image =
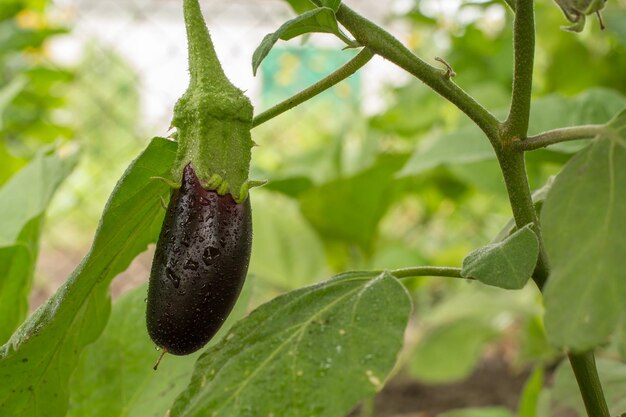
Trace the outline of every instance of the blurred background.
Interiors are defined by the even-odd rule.
[[[267,186],[253,191],[255,238],[250,272],[254,280],[253,305],[345,270],[397,268],[415,265],[459,265],[466,253],[493,240],[511,217],[504,189],[494,157],[456,146],[485,141],[455,108],[387,62],[376,57],[357,74],[301,106],[255,129],[251,178],[271,180]],[[187,86],[186,42],[180,0],[1,0],[0,15],[0,186],[45,147],[57,147],[68,153],[79,151],[79,162],[57,192],[47,212],[30,304],[31,311],[50,296],[86,254],[106,200],[126,166],[154,136],[167,136],[173,105]],[[430,416],[456,407],[491,407],[488,415],[499,416],[516,406],[528,375],[546,371],[549,379],[561,356],[548,347],[542,328],[540,296],[532,284],[514,293],[441,278],[420,278],[408,282],[417,306],[397,376],[369,407],[382,416]],[[538,131],[570,124],[601,123],[624,106],[626,55],[626,1],[612,0],[604,13],[607,29],[602,33],[593,17],[582,34],[566,33],[558,27],[568,23],[552,0],[536,1],[538,35],[534,94],[537,99],[531,129]],[[457,72],[456,82],[500,117],[507,108],[511,82],[511,13],[502,1],[423,0],[351,1],[345,3],[386,28],[433,65],[435,55],[445,58]],[[356,54],[329,35],[316,35],[277,44],[253,77],[250,57],[262,38],[295,15],[287,2],[279,0],[203,0],[201,4],[219,56],[229,78],[249,95],[258,113],[324,77]],[[531,187],[539,189],[561,168],[579,144],[533,153],[528,160]],[[148,280],[152,248],[112,283],[114,298]],[[577,414],[565,402],[561,416]]]

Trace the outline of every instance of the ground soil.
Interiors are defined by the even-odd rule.
[[[460,408],[477,407],[502,406],[515,411],[526,379],[528,375],[528,371],[519,372],[512,369],[502,357],[490,357],[480,363],[469,378],[461,382],[437,385],[421,384],[408,376],[402,374],[389,381],[385,387],[375,398],[373,417],[433,417],[442,412]],[[354,417],[361,415],[361,410],[357,409],[350,415]]]

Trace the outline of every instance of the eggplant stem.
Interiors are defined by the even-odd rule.
[[[154,370],[156,371],[162,359],[167,352],[169,352],[164,347],[157,361],[153,367]]]

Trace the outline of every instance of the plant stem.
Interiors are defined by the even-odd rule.
[[[514,76],[510,109],[507,119],[503,125],[503,139],[512,140],[525,137],[528,129],[532,87],[535,41],[534,18],[534,9],[533,0],[516,0],[515,14],[513,34],[514,52]]]
[[[515,0],[504,0],[505,3],[510,7],[513,12],[515,12],[516,8],[516,4]]]
[[[474,279],[472,278],[465,278],[461,276],[461,268],[449,267],[427,266],[420,266],[416,267],[413,267],[397,269],[388,271],[397,278],[405,278],[421,276],[442,276],[455,278]]]
[[[284,101],[276,105],[254,117],[252,124],[253,128],[291,109],[317,95],[347,78],[353,74],[367,63],[374,55],[372,51],[365,47],[364,49],[352,59],[340,68],[323,79],[314,84]]]
[[[601,132],[604,126],[602,125],[583,125],[573,127],[561,128],[548,131],[529,137],[522,141],[516,142],[516,146],[518,150],[527,151],[538,149],[557,143],[574,140],[593,138]]]
[[[190,87],[197,85],[230,84],[222,68],[216,53],[199,5],[198,0],[183,0],[183,6],[188,42],[189,65],[190,79]]]
[[[540,244],[540,253],[533,277],[539,288],[542,289],[549,275],[549,265],[544,246],[538,217],[534,208],[528,183],[523,150],[516,145],[526,141],[519,141],[527,136],[530,109],[534,52],[534,13],[532,0],[517,0],[514,27],[514,45],[515,67],[512,97],[509,116],[502,126],[499,146],[494,147],[500,164],[516,223],[518,228],[532,223]],[[569,360],[577,380],[589,417],[609,417],[608,410],[596,368],[593,351],[580,354],[569,354]]]
[[[533,279],[539,288],[542,289],[547,279],[549,272],[547,257],[544,246],[538,217],[534,207],[525,167],[524,153],[511,148],[504,147],[496,152],[498,157],[514,218],[518,229],[529,224],[533,224],[533,230],[537,236],[539,243],[539,255],[537,265],[533,274]]]
[[[601,384],[598,375],[593,350],[579,354],[569,353],[568,356],[580,389],[588,416],[593,417],[609,417],[610,415],[603,393]]]
[[[446,72],[432,66],[420,59],[397,39],[382,28],[358,14],[342,3],[336,13],[337,20],[351,33],[360,44],[369,48],[375,53],[383,57],[409,72],[429,86],[429,87],[455,105],[476,123],[493,143],[497,142],[498,128],[499,123],[496,118],[451,80],[445,76]]]

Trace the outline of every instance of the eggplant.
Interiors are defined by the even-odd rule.
[[[146,317],[148,332],[152,340],[165,352],[177,355],[187,355],[200,349],[217,333],[234,306],[244,283],[251,253],[252,231],[251,210],[249,196],[238,205],[230,194],[220,195],[216,192],[203,188],[191,164],[187,164],[183,171],[181,186],[172,193],[156,248],[149,280]]]

